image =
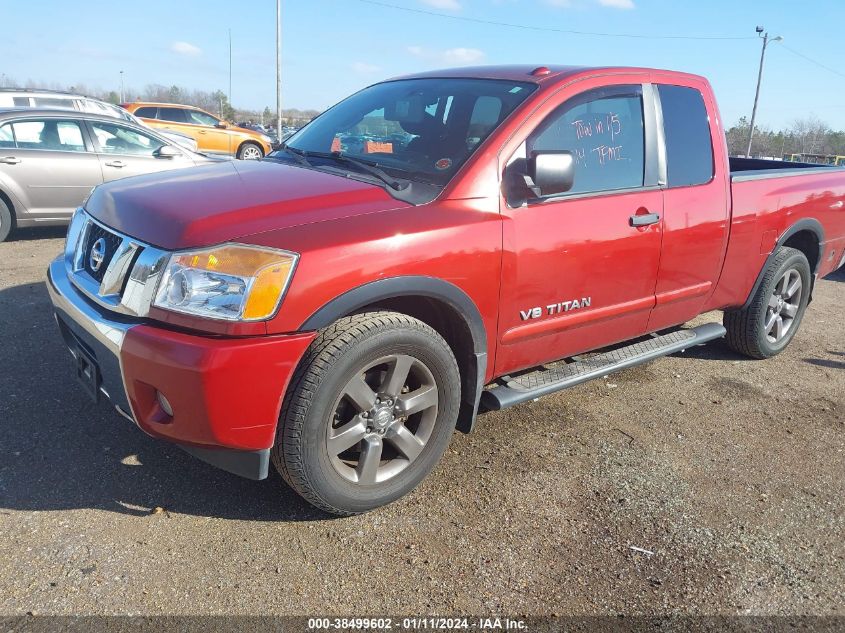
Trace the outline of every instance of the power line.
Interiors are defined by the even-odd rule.
[[[809,57],[790,47],[784,44],[781,46],[793,54],[815,65],[839,76],[845,78],[845,74],[842,73],[814,59]]]
[[[422,9],[396,5],[378,0],[356,0],[361,3],[397,10],[413,13],[466,22],[526,30],[558,33],[572,35],[640,39],[669,40],[740,40],[757,39],[751,36],[695,36],[673,35],[650,35],[623,33],[613,33],[572,30],[504,22],[470,17],[466,16],[450,15]]]

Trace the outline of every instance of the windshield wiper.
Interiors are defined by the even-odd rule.
[[[282,144],[280,149],[285,151],[289,153],[300,164],[307,167],[312,167],[311,163],[307,159],[307,154],[305,151],[295,148],[291,147],[286,144]]]
[[[360,170],[376,177],[393,189],[399,191],[406,189],[410,183],[404,179],[398,179],[392,176],[381,169],[375,164],[359,159],[351,157],[340,152],[321,152],[298,149],[284,144],[281,148],[292,154],[296,160],[302,164],[308,166],[313,166],[307,158],[322,158],[356,166]]]

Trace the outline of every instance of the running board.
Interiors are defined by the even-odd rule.
[[[535,399],[606,375],[613,372],[643,364],[657,358],[679,352],[725,336],[727,330],[719,323],[708,323],[691,329],[682,329],[619,348],[574,362],[547,367],[514,377],[502,378],[492,387],[482,392],[481,405],[488,410],[499,410]]]

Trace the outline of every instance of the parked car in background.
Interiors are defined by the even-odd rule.
[[[74,211],[84,200],[95,185],[123,177],[153,172],[184,168],[220,160],[173,145],[167,138],[146,127],[109,117],[60,109],[0,109],[0,242],[7,238],[15,227],[66,224]]]
[[[266,134],[238,127],[196,107],[169,103],[133,102],[121,106],[155,129],[178,132],[189,135],[198,142],[199,150],[203,152],[235,156],[239,159],[252,160],[260,159],[272,150],[272,141]]]
[[[0,88],[0,108],[15,107],[64,108],[121,119],[142,126],[149,127],[128,111],[114,104],[86,96],[71,93],[56,91],[20,89]],[[161,131],[160,133],[171,141],[193,152],[198,151],[198,145],[195,139],[188,135],[172,131]]]

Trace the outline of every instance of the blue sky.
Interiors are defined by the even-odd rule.
[[[813,113],[834,128],[845,130],[845,69],[842,42],[845,0],[766,0],[383,0],[390,4],[466,18],[564,29],[618,34],[751,37],[741,40],[638,39],[588,36],[507,28],[402,11],[355,0],[283,0],[283,100],[285,107],[325,108],[360,87],[387,77],[439,67],[469,64],[521,63],[595,65],[619,64],[664,67],[707,75],[715,87],[724,118],[729,124],[751,112],[760,46],[753,30],[758,23],[785,40],[769,46],[758,122],[776,128]],[[120,70],[124,70],[127,87],[156,83],[211,90],[228,88],[228,29],[233,30],[233,101],[236,106],[256,108],[275,104],[275,0],[218,1],[214,0],[147,0],[140,2],[41,0],[0,0],[4,34],[0,44],[0,83],[5,77],[118,89]],[[833,68],[837,75],[797,56],[784,45]]]

